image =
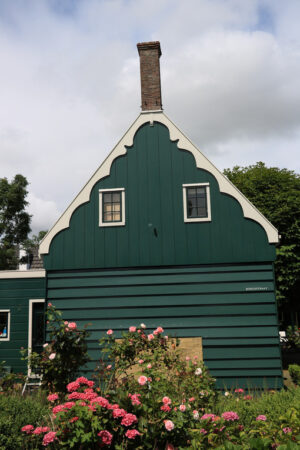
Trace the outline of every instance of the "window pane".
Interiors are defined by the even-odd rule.
[[[122,191],[113,191],[111,192],[103,192],[102,197],[102,222],[122,222],[122,209],[121,205],[122,201]]]
[[[3,338],[7,338],[8,328],[8,312],[0,312],[0,339]]]
[[[112,195],[111,193],[104,193],[103,195],[103,199],[104,203],[111,203],[111,199]]]
[[[206,191],[206,187],[197,187],[193,188],[186,188],[187,196],[187,218],[200,218],[207,217],[207,208]]]
[[[120,203],[120,194],[119,192],[117,193],[113,193],[112,197],[114,198],[112,200],[115,204],[116,202]]]

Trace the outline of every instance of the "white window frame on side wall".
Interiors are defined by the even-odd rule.
[[[210,187],[209,183],[192,183],[188,184],[184,184],[182,185],[183,189],[183,204],[184,222],[188,223],[199,222],[207,222],[211,221],[211,212],[210,191]],[[189,218],[187,215],[187,202],[186,197],[187,191],[186,193],[187,188],[191,188],[189,187],[205,187],[206,189],[207,214],[207,217],[201,217]]]
[[[125,224],[125,188],[109,188],[107,189],[100,189],[99,192],[99,226],[102,227],[120,226],[124,226]],[[103,193],[105,193],[106,192],[121,192],[121,214],[122,220],[117,222],[104,222],[103,219]]]
[[[29,310],[28,315],[29,313],[28,326],[28,356],[29,358],[32,352],[31,346],[32,342],[32,320],[33,304],[36,303],[45,303],[45,299],[30,299],[29,302]],[[40,375],[36,374],[34,374],[31,370],[29,363],[27,369],[28,378],[40,378]]]
[[[8,314],[7,321],[7,337],[5,338],[0,338],[0,342],[5,342],[10,341],[10,334],[11,316],[11,311],[8,309],[0,309],[0,313],[6,313]]]

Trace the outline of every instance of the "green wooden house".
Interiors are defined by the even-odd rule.
[[[98,339],[111,327],[117,334],[144,321],[150,331],[160,325],[170,334],[185,338],[202,337],[204,361],[217,380],[219,387],[250,386],[277,388],[283,386],[279,342],[273,265],[278,232],[267,220],[192,143],[162,111],[159,59],[161,54],[159,42],[138,44],[141,73],[142,112],[99,168],[39,245],[46,272],[44,298],[62,311],[65,319],[75,321],[80,325],[90,322],[89,352],[92,360],[89,364],[90,371],[99,357]],[[11,320],[11,334],[14,325]]]

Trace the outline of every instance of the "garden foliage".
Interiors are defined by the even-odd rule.
[[[23,359],[27,360],[32,372],[42,375],[42,388],[49,392],[54,391],[62,393],[65,391],[66,384],[73,380],[76,376],[81,368],[90,360],[87,351],[87,344],[86,340],[88,333],[85,326],[83,330],[78,329],[75,322],[67,322],[62,319],[62,313],[55,308],[50,302],[46,311],[47,322],[47,326],[49,334],[49,341],[44,344],[43,352],[39,354],[34,352],[28,354],[28,349],[22,351]]]
[[[107,356],[100,361],[95,376],[96,383],[82,376],[67,384],[67,393],[63,399],[59,392],[52,391],[48,396],[51,418],[51,422],[28,423],[22,428],[27,448],[72,448],[80,450],[102,448],[109,448],[118,450],[133,449],[206,449],[210,448],[229,449],[244,449],[277,448],[285,450],[298,448],[300,428],[300,403],[291,401],[286,409],[272,399],[281,394],[283,400],[286,392],[266,394],[258,399],[240,389],[232,393],[227,392],[219,398],[214,388],[214,380],[203,364],[195,358],[183,357],[180,352],[179,341],[171,339],[164,334],[164,330],[160,327],[150,333],[146,332],[146,326],[142,324],[138,327],[133,326],[119,339],[114,339],[114,330],[108,330],[106,336],[100,340],[101,352]],[[271,402],[271,407],[267,407],[267,395]],[[294,392],[299,396],[298,389]]]

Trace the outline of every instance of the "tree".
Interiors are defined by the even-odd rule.
[[[225,169],[224,173],[228,178],[260,211],[278,230],[281,237],[280,242],[276,249],[277,257],[275,264],[275,269],[277,288],[277,298],[281,311],[290,310],[290,317],[285,317],[286,324],[297,322],[297,314],[300,310],[299,304],[297,304],[300,287],[300,175],[287,169],[281,169],[274,167],[266,167],[263,162],[259,162],[254,165],[243,167],[236,166],[232,169]]]
[[[28,183],[25,177],[19,174],[14,177],[14,179],[10,182],[5,178],[0,179],[0,270],[15,269],[17,268],[18,260],[18,247],[27,237],[30,230],[30,224],[31,216],[24,210],[28,203],[26,200]]]

